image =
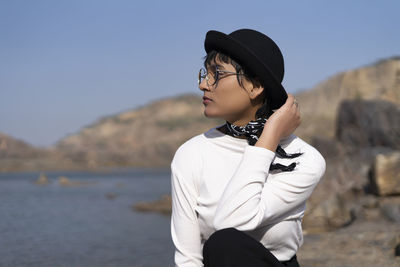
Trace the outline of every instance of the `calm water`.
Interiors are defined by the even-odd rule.
[[[170,193],[170,170],[149,171],[136,169],[122,169],[108,173],[72,172],[45,172],[52,184],[41,186],[33,184],[39,176],[39,172],[0,174],[0,266],[89,266],[133,266],[142,267],[173,266],[174,247],[170,235],[170,217],[156,213],[144,213],[133,210],[132,205],[140,201],[150,201],[158,199],[162,194]],[[66,176],[72,181],[96,181],[96,184],[77,187],[66,187],[58,184],[58,176]],[[116,197],[111,199],[106,196],[112,192]]]

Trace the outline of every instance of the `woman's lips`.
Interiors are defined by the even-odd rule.
[[[203,104],[204,104],[208,103],[212,101],[213,100],[209,98],[204,96],[203,99]]]

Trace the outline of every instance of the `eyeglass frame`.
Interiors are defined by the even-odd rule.
[[[209,79],[208,74],[211,74],[203,67],[201,68],[200,68],[198,76],[198,85],[200,85],[202,81],[201,80],[200,82],[201,78],[206,79],[206,82],[208,86],[214,86],[219,80],[220,79],[228,76],[229,75],[221,77],[218,75],[221,73],[235,74],[238,75],[242,75],[247,76],[246,74],[242,73],[233,72],[229,71],[219,70],[217,66],[215,71],[216,75],[214,83],[211,85],[208,83]],[[203,69],[206,74],[205,75],[201,75],[201,72]]]

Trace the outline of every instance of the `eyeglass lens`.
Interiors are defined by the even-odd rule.
[[[215,79],[215,76],[219,73],[209,72],[208,74],[204,68],[201,68],[199,72],[198,79],[199,86],[205,77],[207,82],[208,86],[213,86],[215,83],[217,79]],[[207,78],[208,76],[208,80]]]

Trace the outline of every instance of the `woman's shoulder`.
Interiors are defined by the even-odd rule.
[[[176,150],[174,154],[172,162],[192,162],[194,161],[199,162],[199,161],[201,157],[201,151],[204,149],[205,145],[205,141],[204,134],[202,133],[194,136],[188,139],[181,144]]]
[[[178,153],[189,155],[199,150],[204,144],[204,138],[203,133],[191,137],[182,143],[177,149],[175,153],[175,154]]]
[[[171,170],[177,179],[183,179],[187,182],[193,184],[195,188],[198,188],[198,184],[200,183],[200,179],[203,166],[203,162],[202,151],[204,150],[205,144],[204,138],[201,133],[190,138],[181,144],[177,149],[175,153],[171,162]],[[179,173],[179,177],[175,175]]]
[[[316,171],[324,173],[326,168],[326,161],[323,155],[313,146],[298,136],[294,135],[289,144],[284,147],[285,152],[290,154],[297,153],[304,153],[299,157],[293,159],[299,159],[300,163],[304,166],[316,168]]]

